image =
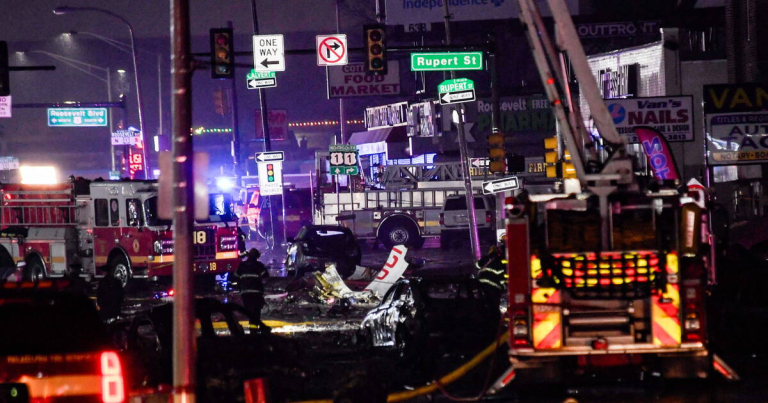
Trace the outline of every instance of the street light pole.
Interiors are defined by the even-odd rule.
[[[61,15],[73,12],[83,12],[88,11],[97,12],[111,16],[123,22],[128,28],[130,36],[130,41],[136,91],[139,125],[141,130],[142,154],[144,162],[144,173],[145,179],[149,179],[149,163],[147,159],[146,150],[147,145],[145,139],[146,132],[143,117],[143,107],[140,82],[138,70],[137,53],[135,43],[135,37],[133,28],[129,21],[123,17],[108,10],[92,7],[70,7],[64,6],[53,9],[54,14]]]

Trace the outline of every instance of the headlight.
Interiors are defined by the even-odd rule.
[[[154,252],[159,255],[162,254],[173,254],[174,249],[173,248],[173,240],[158,240],[153,243]]]

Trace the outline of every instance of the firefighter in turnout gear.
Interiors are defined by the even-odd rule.
[[[259,261],[260,253],[257,249],[252,248],[246,253],[247,260],[241,263],[235,273],[239,287],[244,308],[252,315],[251,327],[267,331],[269,330],[265,324],[261,321],[261,310],[265,304],[263,278],[269,277],[269,273],[264,264]]]
[[[488,254],[483,257],[475,264],[479,271],[478,274],[479,281],[486,301],[490,308],[498,309],[500,304],[502,294],[506,281],[505,275],[507,262],[503,250],[493,244],[489,249]]]

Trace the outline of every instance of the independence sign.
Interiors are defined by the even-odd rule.
[[[404,25],[416,23],[435,23],[444,21],[443,0],[386,0],[386,25]],[[515,0],[447,0],[454,21],[486,20],[518,18],[518,8]],[[579,14],[579,0],[566,0],[566,4],[573,15]],[[544,16],[550,16],[545,0],[535,0]]]

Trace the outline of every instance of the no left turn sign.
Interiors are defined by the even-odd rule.
[[[347,39],[345,34],[336,34],[334,35],[320,35],[316,36],[317,62],[318,66],[340,66],[348,64],[347,45]]]

